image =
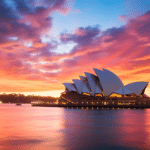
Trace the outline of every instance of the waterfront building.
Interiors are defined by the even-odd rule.
[[[100,105],[102,104],[106,105],[111,104],[123,105],[136,104],[145,104],[149,103],[149,97],[148,97],[144,94],[145,90],[149,83],[144,81],[131,83],[130,84],[124,85],[121,80],[117,75],[110,71],[106,69],[102,69],[102,70],[94,68],[95,74],[96,75],[86,72],[85,71],[85,76],[80,76],[79,75],[80,79],[72,79],[73,83],[62,83],[65,87],[65,91],[62,93],[61,98],[66,99],[76,104],[96,105]]]

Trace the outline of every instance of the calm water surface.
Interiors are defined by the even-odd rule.
[[[147,150],[150,149],[150,109],[104,109],[89,109],[61,108],[39,107],[32,107],[28,104],[24,104],[21,106],[17,106],[14,104],[0,104],[0,149],[7,150],[11,150],[15,149],[20,150],[45,150],[49,149],[54,150],[88,150],[109,149],[120,150],[143,149]]]

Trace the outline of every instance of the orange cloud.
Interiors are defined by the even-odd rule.
[[[98,26],[92,27],[80,27],[76,30],[69,33],[62,33],[60,36],[60,44],[58,41],[42,42],[41,36],[46,34],[52,27],[52,18],[49,16],[56,11],[66,14],[70,8],[65,5],[67,1],[57,0],[54,2],[46,2],[39,7],[35,7],[34,10],[24,11],[20,11],[21,18],[14,17],[9,23],[8,19],[9,15],[0,23],[0,38],[0,44],[0,72],[1,74],[0,79],[2,92],[19,92],[40,91],[61,90],[65,89],[61,82],[72,82],[72,79],[79,78],[79,75],[84,75],[84,72],[89,72],[94,73],[93,68],[106,68],[117,74],[125,84],[136,81],[150,81],[150,46],[149,42],[150,38],[150,12],[128,21],[125,25],[119,28],[111,28],[104,31],[101,31]],[[67,44],[70,42],[76,43],[72,50],[68,53],[59,54],[54,51],[61,43]],[[150,93],[150,87],[147,87],[147,93]],[[13,14],[11,9],[10,12]],[[3,29],[2,31],[1,25]]]

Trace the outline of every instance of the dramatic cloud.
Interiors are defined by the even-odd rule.
[[[0,71],[1,75],[0,80],[6,79],[2,83],[2,88],[6,92],[12,91],[17,92],[60,90],[64,89],[62,82],[71,82],[71,79],[78,78],[78,75],[84,75],[84,72],[89,72],[94,73],[92,68],[106,68],[117,74],[122,80],[124,84],[136,81],[150,81],[150,65],[150,12],[137,17],[138,18],[131,19],[124,15],[120,16],[121,20],[127,20],[125,25],[118,28],[113,27],[104,31],[100,30],[99,26],[95,26],[81,27],[69,33],[69,32],[62,33],[57,40],[44,41],[41,37],[48,37],[51,39],[50,31],[52,30],[53,22],[52,14],[57,11],[63,15],[68,13],[70,8],[68,1],[64,0],[46,1],[48,0],[34,1],[10,0],[8,4],[3,0],[0,4],[0,64]],[[69,48],[69,51],[65,51],[65,48]],[[149,86],[148,89],[150,91]]]
[[[90,68],[94,67],[101,68],[106,68],[111,70],[118,74],[125,84],[136,81],[150,81],[150,75],[148,75],[148,71],[150,68],[149,63],[150,65],[150,46],[149,42],[150,38],[149,33],[150,27],[149,22],[150,24],[150,12],[143,15],[129,21],[126,25],[119,28],[111,28],[101,32],[99,37],[99,31],[98,34],[91,34],[91,36],[88,40],[87,44],[85,44],[87,37],[87,32],[81,30],[81,33],[75,31],[73,34],[62,34],[61,37],[62,41],[65,42],[74,41],[79,45],[69,54],[65,56],[66,58],[61,65],[64,68],[61,70],[68,70],[69,73],[75,73],[71,70],[75,70],[81,74],[85,71],[93,72]],[[93,29],[90,27],[90,32]],[[80,31],[80,27],[79,29],[76,31]],[[68,77],[67,75],[66,81]]]
[[[100,29],[99,31],[98,27],[91,28],[93,27],[88,27],[84,28],[80,27],[80,28],[76,30],[73,34],[62,34],[61,36],[61,40],[64,42],[73,41],[81,45],[87,45],[91,44],[91,43],[94,39],[100,32]]]
[[[13,0],[6,1],[2,0],[0,4],[0,44],[0,64],[1,62],[0,71],[2,75],[0,79],[4,79],[4,75],[6,79],[10,79],[17,82],[17,81],[24,80],[28,83],[28,80],[41,81],[49,81],[56,82],[58,81],[53,79],[57,71],[55,67],[51,72],[47,72],[46,71],[46,67],[41,67],[43,64],[42,60],[44,60],[39,56],[49,56],[53,54],[48,51],[54,48],[53,44],[49,43],[45,43],[41,41],[42,36],[46,36],[52,28],[52,19],[51,14],[57,11],[63,14],[67,14],[70,8],[67,4],[68,2],[65,0],[45,1],[47,0],[35,1],[31,1]],[[18,90],[17,84],[9,87],[8,91],[12,91],[11,87],[13,87],[14,91]],[[30,91],[29,88],[34,89],[30,87],[23,87]],[[36,91],[35,87],[34,91]],[[21,88],[20,89],[22,92]]]

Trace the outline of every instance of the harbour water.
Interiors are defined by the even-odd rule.
[[[14,104],[0,104],[0,149],[7,150],[49,150],[47,149],[56,150],[97,150],[101,149],[127,150],[136,149],[141,150],[145,149],[146,150],[150,149],[150,109],[90,109],[74,108],[42,107],[33,107],[29,104],[22,104],[21,106],[17,106]]]

